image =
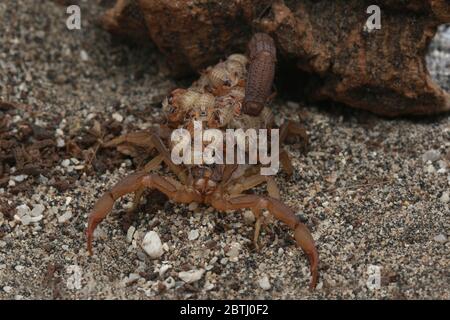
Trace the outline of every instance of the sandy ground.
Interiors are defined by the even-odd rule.
[[[289,181],[283,173],[277,176],[284,202],[296,209],[313,233],[321,257],[319,286],[315,292],[308,291],[309,274],[306,256],[293,245],[292,233],[280,223],[271,223],[261,236],[262,250],[258,254],[252,247],[253,228],[250,217],[243,219],[242,213],[224,214],[202,207],[192,208],[167,202],[157,206],[150,201],[143,205],[128,235],[122,229],[120,215],[130,204],[130,196],[117,203],[113,213],[101,225],[96,235],[94,257],[87,256],[84,233],[88,213],[96,199],[109,187],[134,169],[132,162],[124,158],[116,169],[83,174],[83,158],[64,159],[48,172],[34,177],[12,176],[0,189],[0,287],[0,299],[104,298],[149,299],[251,298],[274,299],[384,298],[449,299],[449,251],[450,119],[449,114],[425,119],[403,119],[389,120],[345,108],[308,106],[305,110],[311,145],[308,154],[302,154],[295,145],[289,146],[296,172]],[[83,25],[82,31],[67,31],[64,9],[49,1],[5,0],[0,2],[0,97],[31,106],[31,110],[20,110],[13,121],[25,119],[52,130],[53,135],[66,142],[71,132],[90,127],[95,119],[109,119],[120,123],[123,134],[128,127],[145,128],[160,111],[159,103],[168,90],[178,85],[171,80],[159,54],[152,48],[133,48],[113,42],[108,34],[96,25],[96,18],[103,9],[100,1],[82,1]],[[450,35],[448,30],[430,56],[430,64],[442,86],[449,87]],[[140,245],[145,234],[153,229],[160,237],[165,251],[160,259],[151,260]],[[299,108],[298,104],[279,99],[275,104],[278,119],[291,118]],[[380,267],[382,287],[371,291],[366,284],[369,266]],[[187,285],[180,279],[180,271],[205,270],[199,280]],[[71,182],[66,191],[54,187],[55,177]],[[18,215],[25,213],[37,221],[25,225]],[[16,188],[27,182],[32,188]]]

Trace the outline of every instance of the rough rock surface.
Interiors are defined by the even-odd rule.
[[[425,57],[427,49],[439,25],[450,22],[450,4],[445,0],[420,0],[404,2],[393,0],[378,1],[382,15],[381,30],[368,30],[364,27],[369,16],[366,11],[373,1],[352,0],[318,1],[305,0],[297,1],[214,0],[200,1],[169,0],[119,0],[115,8],[106,13],[107,28],[117,33],[135,35],[136,25],[141,24],[143,16],[151,39],[167,57],[173,70],[180,74],[194,70],[198,71],[237,50],[243,51],[246,43],[254,30],[265,31],[274,37],[281,58],[290,67],[295,66],[300,70],[292,75],[297,85],[293,90],[302,91],[313,100],[333,100],[357,108],[365,109],[381,115],[391,116],[436,113],[450,110],[450,96],[432,81],[427,71]],[[131,7],[138,13],[138,23],[123,19],[127,11],[121,9]]]
[[[119,162],[106,168],[97,165],[93,171],[76,170],[88,164],[82,155],[65,157],[36,176],[30,174],[21,181],[0,173],[0,299],[105,299],[228,299],[321,299],[385,298],[450,299],[448,283],[449,251],[449,201],[440,201],[450,189],[450,120],[447,114],[427,119],[408,119],[386,120],[364,112],[338,107],[320,108],[313,104],[303,106],[280,97],[274,101],[277,121],[294,117],[302,109],[311,144],[309,154],[303,154],[295,144],[288,147],[293,156],[295,172],[290,181],[282,173],[277,177],[283,200],[301,212],[317,243],[321,258],[319,289],[313,292],[308,291],[309,274],[307,259],[294,244],[291,232],[280,223],[270,224],[261,234],[261,252],[252,250],[253,224],[246,224],[240,212],[223,214],[201,206],[190,211],[188,206],[162,201],[157,205],[157,195],[148,194],[133,224],[135,230],[127,242],[127,228],[122,229],[122,215],[130,205],[131,197],[122,198],[96,233],[94,257],[87,256],[85,231],[89,210],[103,192],[136,168],[130,158],[118,158]],[[6,105],[0,105],[0,119],[12,122],[15,136],[21,131],[24,120],[44,127],[67,145],[72,131],[76,135],[103,118],[111,122],[116,134],[147,128],[161,111],[160,103],[166,94],[183,83],[174,83],[162,61],[163,57],[156,49],[128,47],[111,40],[109,34],[97,26],[97,18],[106,8],[101,6],[104,0],[80,1],[83,14],[82,31],[67,31],[65,10],[50,1],[4,0],[0,2],[0,99],[31,106],[9,115]],[[450,63],[450,46],[443,45],[450,32],[439,34],[428,58],[431,71],[438,81],[448,80],[448,72],[439,67]],[[142,238],[150,231],[157,232],[168,249],[160,259],[151,260],[141,247]],[[381,288],[371,291],[366,285],[369,265],[381,266]],[[32,210],[45,206],[41,220],[24,225],[13,217],[20,210],[33,217]],[[178,277],[179,273],[205,269],[200,280],[188,285]],[[422,157],[430,150],[439,150],[439,158],[433,162]],[[266,276],[271,287],[264,291],[258,281]],[[240,248],[238,256],[231,258],[227,255],[238,243]],[[198,239],[188,241],[189,230],[198,230]],[[72,218],[62,223],[57,218],[69,212]],[[67,182],[68,186],[54,184],[57,179]]]

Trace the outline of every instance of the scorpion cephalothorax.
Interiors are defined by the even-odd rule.
[[[194,121],[199,122],[206,128],[223,130],[228,129],[275,129],[272,112],[266,105],[269,98],[275,64],[274,47],[269,36],[258,34],[250,41],[249,60],[245,55],[234,54],[215,66],[208,68],[190,88],[173,90],[163,102],[163,108],[167,121],[160,130],[164,137],[156,133],[144,132],[137,132],[118,137],[106,143],[105,147],[137,146],[149,150],[157,150],[158,155],[140,170],[124,178],[98,200],[90,215],[87,231],[88,241],[88,250],[92,255],[92,243],[93,233],[96,227],[112,209],[115,201],[124,195],[130,193],[135,193],[133,211],[137,206],[145,188],[156,189],[168,196],[171,200],[181,203],[203,203],[221,211],[244,209],[251,209],[256,218],[254,244],[258,249],[258,238],[263,216],[261,211],[265,210],[294,230],[295,240],[308,256],[312,275],[311,288],[316,286],[318,274],[318,254],[312,237],[306,226],[301,222],[292,209],[281,202],[279,190],[273,177],[262,175],[259,171],[260,165],[226,164],[186,164],[176,165],[172,160],[170,154],[171,143],[166,139],[171,130],[182,128],[192,132],[194,128]],[[280,145],[288,136],[298,136],[306,140],[305,130],[298,124],[288,120],[280,129]],[[278,158],[288,175],[292,174],[293,169],[288,153],[282,148]],[[152,173],[162,162],[176,175],[177,179]],[[267,184],[268,197],[244,192],[262,184]]]

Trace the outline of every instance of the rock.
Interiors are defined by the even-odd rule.
[[[19,176],[14,176],[13,178],[15,182],[20,182],[18,183],[25,181],[25,179],[29,176],[25,175],[17,175]]]
[[[10,286],[4,286],[3,289],[4,292],[9,293],[14,289]]]
[[[89,60],[89,58],[88,54],[85,50],[81,50],[80,53],[80,57],[83,62],[85,62]]]
[[[65,140],[60,137],[59,136],[56,140],[57,147],[59,148],[63,148],[65,145]]]
[[[161,277],[171,268],[173,267],[170,265],[166,265],[168,264],[164,265],[160,268],[159,273],[159,274]]]
[[[15,270],[20,273],[24,271],[25,267],[20,265],[16,265],[18,266],[15,266]]]
[[[204,269],[200,269],[196,270],[192,270],[185,272],[179,272],[178,277],[183,281],[187,283],[192,283],[197,281],[201,279],[205,271]]]
[[[267,291],[268,290],[271,288],[271,285],[268,277],[266,275],[264,276],[258,280],[258,284],[262,289]]]
[[[435,241],[439,243],[445,243],[447,241],[447,237],[443,234],[438,234],[440,235],[436,235],[434,238],[434,242]]]
[[[20,217],[27,215],[30,215],[31,212],[29,207],[25,204],[24,204],[17,207],[16,208],[17,215]]]
[[[430,174],[432,174],[436,172],[436,171],[433,165],[431,164],[426,167],[426,172]]]
[[[162,243],[159,236],[156,232],[152,231],[151,231],[147,233],[146,234],[142,242],[142,247],[145,252],[153,259],[157,259],[161,257],[162,256],[164,252]]]
[[[112,118],[118,122],[122,122],[123,120],[123,116],[118,113],[114,113],[112,116]]]
[[[70,274],[70,275],[67,280],[66,283],[67,288],[71,290],[78,290],[82,288],[82,282],[81,284],[82,278],[82,272],[81,268],[77,265],[71,265],[66,268],[66,273]]]
[[[63,167],[69,167],[70,165],[70,160],[68,159],[66,159],[62,161],[61,164]]]
[[[199,231],[196,229],[192,230],[191,230],[188,235],[188,239],[192,241],[192,240],[196,240],[199,236]]]
[[[63,215],[62,215],[58,217],[58,222],[62,224],[62,223],[66,223],[72,216],[72,212],[70,211],[65,212]]]
[[[187,7],[184,0],[156,0],[120,1],[103,16],[103,24],[110,32],[146,43],[149,37],[166,57],[173,72],[180,75],[199,71],[232,53],[244,52],[246,45],[255,29],[269,34],[274,38],[280,62],[284,61],[285,86],[294,90],[307,87],[304,93],[314,100],[331,100],[386,116],[397,116],[407,114],[429,114],[447,111],[450,107],[450,95],[432,81],[427,69],[425,55],[438,26],[450,22],[450,7],[447,0],[415,0],[404,2],[385,0],[380,4],[382,15],[382,30],[364,29],[365,23],[370,16],[367,12],[369,2],[359,0],[333,1],[332,5],[326,1],[315,2],[306,0],[290,1],[270,1],[238,0],[221,1],[209,0],[194,2]],[[308,73],[306,86],[304,72]]]
[[[426,152],[422,155],[422,160],[423,162],[427,162],[429,161],[433,162],[438,161],[441,155],[439,151],[437,150],[430,150]]]
[[[34,205],[32,210],[31,211],[31,216],[33,217],[37,217],[42,216],[43,213],[45,209],[45,206],[41,204],[36,204],[38,205]]]
[[[32,219],[31,216],[27,215],[25,215],[21,217],[20,220],[21,221],[23,225],[30,225],[28,224],[32,223]]]
[[[134,273],[130,273],[128,277],[127,277],[123,280],[123,284],[126,286],[129,286],[135,283],[136,282],[141,278],[139,274]]]
[[[255,222],[255,217],[252,211],[251,210],[247,210],[243,212],[243,216],[244,222],[248,225],[253,225]]]
[[[171,289],[171,288],[175,287],[176,282],[174,278],[172,277],[167,277],[169,278],[165,279],[164,284],[165,284],[167,289]]]
[[[237,258],[239,255],[241,247],[240,243],[234,242],[230,245],[230,249],[226,254],[228,257],[233,258]],[[232,259],[234,260],[236,259]]]
[[[446,192],[444,192],[441,197],[440,200],[443,203],[448,203],[450,200],[450,195],[448,191]]]
[[[130,244],[132,242],[134,234],[136,230],[137,229],[133,226],[130,226],[127,231],[127,240]]]

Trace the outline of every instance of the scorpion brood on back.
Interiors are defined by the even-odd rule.
[[[275,64],[275,54],[273,42],[268,35],[258,34],[250,41],[250,59],[240,54],[232,54],[227,60],[205,70],[199,80],[187,89],[175,89],[163,102],[163,109],[168,123],[161,124],[156,132],[141,131],[118,137],[106,143],[104,147],[117,147],[119,151],[130,154],[134,148],[144,148],[149,151],[156,150],[157,154],[150,162],[138,171],[126,177],[115,185],[98,200],[90,214],[87,231],[88,251],[92,254],[93,233],[96,227],[111,211],[116,200],[129,193],[134,193],[134,205],[130,212],[136,209],[143,192],[147,188],[159,190],[177,203],[196,203],[208,205],[220,211],[250,209],[256,217],[254,240],[254,245],[258,250],[258,238],[263,218],[262,211],[266,210],[277,219],[283,222],[293,230],[296,242],[308,256],[312,278],[310,284],[311,289],[316,286],[318,275],[318,255],[313,238],[305,225],[299,220],[294,211],[280,200],[280,194],[275,179],[271,176],[261,175],[259,171],[261,165],[231,164],[187,164],[177,165],[171,160],[170,151],[173,146],[170,138],[173,131],[182,128],[190,132],[194,129],[194,122],[200,122],[206,128],[221,130],[232,129],[275,129],[271,110],[265,106],[271,88]],[[287,120],[280,129],[280,145],[289,135],[306,139],[305,130],[297,123]],[[279,159],[284,170],[291,176],[293,169],[287,150],[281,149],[279,153]],[[244,193],[248,190],[263,184],[267,185],[268,196]],[[163,162],[177,178],[159,175],[154,172]]]

